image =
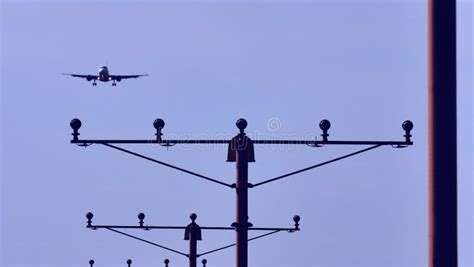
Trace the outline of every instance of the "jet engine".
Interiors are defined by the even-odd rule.
[[[90,75],[89,75],[86,77],[87,81],[91,81],[93,77]]]
[[[121,81],[121,77],[117,77],[116,80],[118,82],[120,82]]]

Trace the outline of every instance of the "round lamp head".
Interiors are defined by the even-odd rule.
[[[165,126],[165,122],[161,119],[156,119],[153,123],[154,128],[158,130],[163,128]]]
[[[412,122],[409,120],[407,120],[403,122],[402,126],[403,130],[407,131],[408,132],[412,130],[414,126]]]
[[[170,260],[169,262],[169,259],[165,259],[164,262],[165,264],[169,264]]]
[[[324,131],[327,131],[331,126],[331,124],[329,120],[323,119],[325,120],[321,120],[321,122],[319,124],[320,129]]]
[[[193,214],[190,214],[190,218],[193,222],[197,219],[197,215],[195,213],[191,213]]]
[[[82,126],[82,124],[80,120],[76,118],[75,118],[71,120],[70,125],[71,128],[76,131]]]
[[[94,264],[94,260],[91,259],[89,262],[90,265],[93,265]]]
[[[92,212],[88,212],[86,215],[86,218],[89,220],[91,220],[93,217],[94,216]]]
[[[237,120],[236,125],[239,130],[243,131],[247,126],[248,125],[246,120],[242,118],[241,118]]]
[[[129,266],[132,262],[132,260],[130,259],[129,260],[128,258],[127,263]]]
[[[206,258],[205,260],[204,258],[202,261],[203,264],[206,264],[207,262]]]
[[[300,220],[300,216],[296,215],[293,217],[293,219],[297,224]]]
[[[140,219],[138,220],[144,220],[145,216],[145,214],[143,213],[139,213],[137,217]]]

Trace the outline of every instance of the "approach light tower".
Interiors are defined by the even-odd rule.
[[[138,225],[100,225],[92,224],[92,220],[95,215],[89,211],[86,215],[87,221],[87,228],[92,230],[105,229],[154,246],[186,257],[189,262],[189,267],[197,267],[197,259],[202,256],[217,252],[234,246],[237,244],[232,244],[221,247],[202,253],[198,253],[197,245],[197,241],[202,240],[202,230],[235,230],[235,227],[210,227],[206,226],[202,227],[196,223],[197,216],[194,212],[190,215],[191,223],[186,226],[155,226],[145,225],[144,220],[146,216],[142,213],[137,214],[138,220]],[[184,240],[189,241],[189,253],[185,253],[136,236],[122,231],[125,229],[136,229],[149,231],[152,230],[184,230]],[[294,228],[264,228],[252,227],[248,230],[266,231],[267,233],[256,236],[247,240],[250,241],[265,237],[283,231],[292,233],[300,230],[299,225],[300,217],[296,214],[293,218],[294,222]],[[202,262],[205,267],[207,260],[203,258]]]
[[[322,166],[384,146],[391,146],[395,148],[401,148],[413,145],[411,138],[411,131],[413,128],[413,123],[408,120],[402,123],[402,127],[405,132],[405,140],[399,141],[333,141],[328,139],[329,136],[328,131],[331,125],[328,120],[322,120],[319,125],[322,132],[322,140],[252,140],[246,136],[245,130],[248,122],[244,119],[240,119],[235,123],[240,132],[233,138],[229,140],[172,140],[162,139],[163,134],[162,131],[165,125],[163,119],[156,119],[153,124],[156,131],[156,140],[113,140],[79,139],[79,133],[78,131],[82,124],[79,119],[73,119],[70,124],[73,130],[71,143],[81,146],[88,146],[94,144],[100,144],[155,163],[168,167],[235,190],[236,194],[236,222],[232,223],[231,227],[236,233],[236,267],[248,267],[248,231],[254,229],[252,224],[248,220],[248,192],[249,188],[253,188]],[[253,184],[248,182],[248,162],[255,162],[254,145],[280,144],[291,145],[304,145],[316,148],[326,145],[364,145],[369,147],[320,163],[314,165]],[[163,162],[141,154],[116,146],[118,144],[156,144],[168,147],[180,144],[221,144],[228,145],[227,162],[236,162],[236,183],[229,184],[207,176],[176,166]]]

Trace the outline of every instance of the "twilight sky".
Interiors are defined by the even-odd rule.
[[[228,226],[235,221],[235,195],[234,191],[99,145],[84,148],[71,145],[69,121],[76,117],[82,120],[81,139],[154,139],[153,121],[157,118],[165,119],[164,138],[232,138],[237,132],[235,121],[243,116],[248,122],[247,135],[254,139],[313,139],[321,134],[318,126],[319,120],[328,119],[333,123],[329,132],[331,140],[403,140],[402,122],[408,118],[414,122],[413,147],[398,149],[386,147],[250,190],[249,218],[255,227],[291,227],[293,214],[301,215],[301,232],[278,234],[249,243],[249,266],[351,267],[374,266],[427,266],[427,1],[156,1],[105,1],[1,1],[1,242],[0,265],[5,267],[88,266],[89,259],[94,259],[97,267],[126,266],[125,259],[132,258],[134,267],[164,266],[163,260],[169,257],[172,266],[187,266],[186,258],[105,230],[93,231],[86,229],[85,212],[94,211],[96,224],[137,224],[137,213],[144,212],[149,225],[187,225],[190,212],[196,212],[200,226]],[[460,266],[473,266],[473,130],[472,88],[473,84],[472,1],[458,1],[458,108],[459,250]],[[249,179],[254,183],[321,162],[356,150],[362,147],[255,146],[256,162],[250,164]],[[169,148],[146,145],[126,145],[127,149],[231,183],[235,180],[235,165],[226,162],[226,146],[177,146]],[[148,77],[120,82],[116,88],[103,82],[94,87],[85,80],[62,76],[63,72],[93,74],[107,61],[111,74],[132,74],[149,73]],[[183,240],[183,231],[128,231],[143,238],[186,252],[188,243]],[[197,250],[204,252],[234,242],[234,232],[205,232]],[[205,256],[209,267],[234,266],[235,250],[230,249]]]

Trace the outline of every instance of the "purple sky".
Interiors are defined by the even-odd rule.
[[[403,149],[383,148],[251,190],[249,216],[255,227],[291,227],[293,214],[301,215],[301,232],[292,234],[282,233],[249,243],[249,262],[251,266],[303,266],[307,267],[344,266],[427,266],[427,1],[256,1],[194,2],[178,1],[2,1],[1,6],[1,244],[0,265],[5,267],[86,266],[92,257],[97,267],[126,266],[125,259],[132,258],[134,267],[163,266],[163,259],[169,258],[172,266],[187,266],[186,258],[104,230],[92,231],[86,229],[85,213],[92,210],[97,224],[137,224],[137,213],[144,212],[149,225],[187,225],[191,211],[198,214],[197,222],[203,226],[228,226],[235,221],[235,193],[231,190],[98,145],[84,149],[69,144],[71,130],[68,122],[75,117],[82,119],[81,138],[154,139],[153,120],[161,116],[166,122],[164,138],[230,138],[236,134],[235,121],[242,116],[248,120],[247,135],[255,139],[312,139],[320,134],[318,123],[323,119],[331,120],[330,138],[334,140],[403,140],[402,122],[408,118],[414,122],[413,138],[415,146]],[[473,84],[472,22],[473,6],[472,1],[458,1],[458,84],[459,250],[460,266],[473,266],[473,172],[472,92]],[[254,183],[336,157],[361,147],[256,146],[256,162],[250,164],[250,181]],[[234,182],[235,165],[226,162],[226,146],[176,146],[171,148],[127,145],[129,149],[230,183]],[[63,72],[92,74],[107,61],[112,74],[150,73],[148,77],[120,82],[116,88],[103,82],[94,87],[85,80],[63,76]],[[188,251],[181,231],[129,231],[144,238],[183,251]],[[234,232],[206,232],[199,244],[200,253],[234,242]],[[231,249],[206,256],[209,267],[234,266],[235,250]]]

